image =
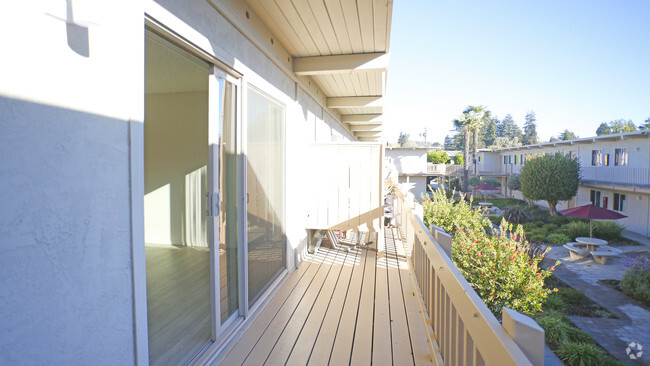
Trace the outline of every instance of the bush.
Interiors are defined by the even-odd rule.
[[[479,186],[485,184],[489,185],[495,188],[497,188],[501,187],[501,183],[495,179],[489,178],[483,178],[471,177],[468,182],[470,186],[474,187]]]
[[[544,243],[546,236],[547,235],[541,234],[536,234],[538,235],[533,235],[528,239],[532,242],[540,243]]]
[[[561,345],[557,353],[559,357],[569,365],[573,366],[584,365],[586,366],[591,365],[601,365],[606,362],[607,357],[602,350],[591,344],[583,344],[571,342],[568,342]]]
[[[509,179],[508,184],[508,188],[512,190],[515,190],[520,191],[521,189],[521,182],[519,178],[519,175],[514,175]]]
[[[438,189],[428,196],[423,195],[424,223],[428,229],[431,224],[442,228],[451,235],[460,229],[473,231],[478,230],[484,231],[487,228],[491,228],[491,223],[488,219],[484,217],[481,211],[472,209],[471,202],[467,202],[465,194],[461,196],[461,200],[457,202],[452,198],[447,196],[442,189]]]
[[[552,234],[549,234],[546,238],[546,242],[554,244],[563,244],[567,243],[571,241],[569,237],[567,235],[556,233]]]
[[[449,164],[450,162],[450,158],[447,153],[448,152],[442,151],[430,151],[427,155],[427,161],[434,164]]]
[[[574,221],[564,226],[568,233],[568,235],[572,241],[577,237],[582,237],[589,236],[589,224],[584,222],[578,221]]]
[[[622,291],[629,296],[637,300],[650,305],[650,271],[645,271],[632,268],[626,271],[621,280],[620,286]]]
[[[550,275],[552,271],[542,269],[538,266],[541,256],[531,258],[527,253],[529,247],[528,243],[520,243],[516,240],[524,233],[520,226],[512,233],[512,226],[503,221],[498,232],[510,234],[501,234],[494,236],[488,236],[481,230],[464,230],[460,229],[454,233],[452,256],[454,262],[469,283],[496,317],[500,319],[502,307],[506,306],[527,315],[531,315],[541,310],[542,304],[550,292],[544,285],[544,279]]]
[[[460,153],[458,154],[456,154],[453,159],[454,160],[454,164],[459,165],[465,164],[464,163],[464,155]]]
[[[566,308],[566,304],[565,303],[560,296],[556,293],[551,293],[546,299],[544,303],[543,308],[547,311],[551,311],[564,312]]]
[[[607,240],[612,240],[621,238],[621,233],[625,228],[613,221],[597,221],[593,223],[592,229],[593,233],[593,236]]]
[[[558,225],[562,225],[566,224],[570,222],[570,220],[568,217],[564,216],[553,216],[549,218],[549,222]]]
[[[530,216],[526,210],[527,209],[517,206],[510,206],[512,207],[507,207],[503,209],[503,217],[509,222],[515,224],[521,224],[529,220]]]
[[[568,337],[567,333],[571,327],[568,323],[564,322],[562,318],[555,316],[542,316],[535,321],[544,329],[545,335],[545,339],[549,342],[559,345],[568,341]]]
[[[494,215],[490,215],[487,217],[493,224],[498,225],[499,225],[502,219],[502,217]]]
[[[572,342],[586,344],[596,344],[594,338],[584,331],[578,328],[571,326],[566,330],[566,334],[569,341]]]

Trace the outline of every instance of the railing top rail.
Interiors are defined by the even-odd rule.
[[[412,225],[414,234],[419,239],[431,265],[436,271],[459,315],[463,321],[468,332],[472,337],[476,346],[484,357],[486,364],[501,365],[507,364],[520,365],[532,365],[523,352],[510,336],[506,333],[498,319],[494,316],[448,256],[444,252],[420,219],[409,208],[401,221],[402,225]],[[406,201],[403,193],[396,188],[396,197],[405,205]]]

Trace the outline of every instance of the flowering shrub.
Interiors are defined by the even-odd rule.
[[[538,266],[542,256],[531,257],[527,254],[529,243],[520,241],[523,230],[520,226],[512,233],[512,226],[503,221],[497,234],[493,236],[486,235],[484,231],[470,228],[457,228],[453,237],[452,259],[463,275],[488,307],[500,319],[502,307],[505,306],[524,314],[531,315],[541,310],[543,303],[551,290],[544,288],[544,279],[550,275],[555,266],[546,271]]]
[[[645,254],[643,253],[638,255],[627,257],[625,261],[625,266],[629,268],[641,271],[650,271],[650,254]]]
[[[485,228],[491,228],[492,224],[483,214],[481,211],[472,209],[471,204],[472,197],[468,202],[465,195],[461,195],[461,199],[458,203],[452,198],[447,196],[443,190],[439,188],[429,196],[423,196],[422,204],[424,211],[424,223],[427,227],[434,225],[442,228],[450,234],[455,232],[459,229],[476,230],[482,230]]]

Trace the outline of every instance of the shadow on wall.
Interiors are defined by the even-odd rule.
[[[133,364],[134,360],[130,218],[129,127],[128,121],[63,108],[4,97],[0,97],[0,203],[0,234],[4,251],[0,257],[0,286],[4,300],[0,302],[0,313],[7,314],[0,329],[0,364],[40,363],[44,360],[52,360],[58,364],[91,364],[100,359],[119,364]],[[83,329],[102,329],[103,337],[89,337]],[[41,346],[33,348],[33,339],[38,339]]]

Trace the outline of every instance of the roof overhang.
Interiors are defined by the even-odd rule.
[[[282,1],[246,0],[246,2],[274,37],[284,48],[291,58],[292,71],[298,78],[307,78],[307,83],[317,85],[319,95],[324,96],[328,108],[332,109],[353,135],[360,141],[380,141],[382,134],[383,98],[385,94],[386,74],[389,56],[390,29],[392,16],[392,0],[357,1],[343,0],[330,2],[302,0]]]

